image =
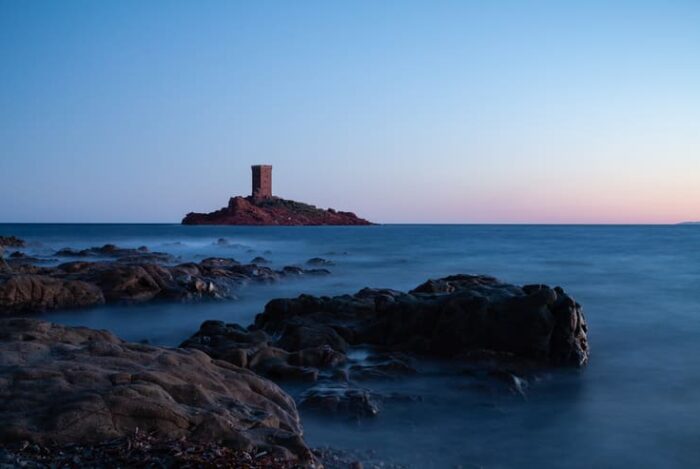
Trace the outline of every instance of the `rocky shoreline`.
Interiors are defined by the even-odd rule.
[[[382,408],[394,402],[420,402],[423,396],[383,392],[377,384],[389,380],[400,383],[426,372],[421,364],[426,360],[440,360],[442,374],[466,376],[523,396],[540,373],[556,368],[582,369],[589,361],[588,330],[581,305],[561,288],[542,285],[515,286],[481,275],[456,275],[427,281],[408,292],[370,288],[334,297],[305,295],[271,300],[249,326],[210,320],[176,349],[127,342],[104,330],[64,326],[32,318],[0,317],[0,419],[0,463],[39,467],[104,467],[139,465],[143,467],[357,467],[376,467],[362,458],[331,450],[315,451],[305,443],[300,408],[331,418],[381,418]],[[255,265],[242,265],[229,259],[211,258],[198,263],[162,265],[175,259],[143,248],[132,250],[109,245],[80,251],[57,251],[54,256],[113,258],[109,261],[73,261],[54,267],[39,267],[16,256],[0,276],[0,312],[10,316],[31,306],[58,307],[67,298],[96,298],[100,301],[140,302],[162,297],[196,299],[228,292],[242,280],[271,281],[288,274]],[[17,286],[28,277],[31,302],[8,302],[8,291],[25,291]],[[322,259],[309,259],[312,266],[330,265]],[[294,396],[284,389],[289,383],[299,390]],[[192,289],[193,281],[205,287]],[[177,279],[187,274],[188,282]]]
[[[176,258],[166,253],[149,251],[146,247],[131,249],[108,245],[81,250],[61,249],[48,258],[35,258],[16,250],[5,260],[0,252],[0,315],[37,312],[70,308],[81,308],[108,303],[141,303],[160,300],[167,301],[186,301],[234,299],[241,288],[250,283],[271,283],[286,278],[310,275],[326,275],[330,273],[327,269],[314,267],[306,269],[298,266],[285,266],[279,271],[263,265],[267,260],[260,258],[260,263],[242,264],[234,259],[214,257],[197,262],[178,263]],[[57,259],[70,258],[77,259],[49,267],[41,264]]]
[[[517,286],[503,283],[489,276],[456,275],[425,282],[409,292],[366,288],[353,295],[330,297],[301,296],[295,299],[277,299],[270,301],[250,327],[216,321],[206,321],[197,333],[183,343],[180,347],[198,349],[213,357],[251,370],[276,382],[294,381],[308,383],[308,387],[300,396],[299,405],[325,413],[364,417],[379,415],[384,401],[416,399],[409,395],[383,395],[371,389],[371,382],[378,380],[398,380],[420,373],[414,362],[422,357],[444,360],[454,364],[455,373],[472,373],[478,378],[490,378],[517,393],[523,393],[529,379],[538,372],[553,367],[583,368],[587,363],[589,355],[586,323],[581,306],[561,289],[540,285]],[[353,358],[353,350],[363,350],[363,359]]]
[[[98,444],[111,439],[128,437],[138,429],[167,440],[180,439],[203,442],[217,441],[235,450],[264,451],[284,460],[311,461],[313,457],[303,441],[301,425],[294,401],[275,384],[247,370],[213,358],[197,350],[173,349],[125,342],[108,332],[76,327],[68,327],[28,318],[0,319],[0,392],[4,398],[0,404],[0,441],[6,443],[26,441],[41,445]]]

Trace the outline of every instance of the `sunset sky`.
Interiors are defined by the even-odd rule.
[[[229,196],[250,193],[250,164],[273,164],[273,190],[278,196],[354,212],[378,222],[503,223],[669,223],[700,219],[700,1],[399,1],[305,2],[0,1],[0,222],[178,222],[187,211],[210,211],[225,205]]]

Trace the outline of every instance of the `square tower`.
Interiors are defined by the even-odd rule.
[[[252,165],[252,196],[257,199],[272,198],[272,184],[271,179],[272,165]]]

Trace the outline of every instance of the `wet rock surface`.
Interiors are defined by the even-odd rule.
[[[297,266],[285,266],[281,271],[284,275],[293,276],[301,276],[305,275],[320,276],[329,275],[331,272],[327,269],[320,269],[316,268],[312,269],[305,269],[301,267]]]
[[[332,266],[336,264],[332,261],[322,258],[319,257],[315,257],[308,260],[307,260],[306,264],[312,266]]]
[[[281,381],[299,381],[316,382],[322,369],[336,367],[345,361],[345,355],[328,346],[314,346],[284,349],[262,330],[248,330],[237,324],[226,324],[221,321],[205,321],[197,333],[182,343],[180,347],[198,349],[215,358],[228,361],[242,367],[246,367],[264,376]]]
[[[500,352],[546,365],[584,366],[588,359],[587,327],[581,306],[561,289],[540,285],[517,286],[500,282],[488,276],[456,275],[426,282],[408,293],[392,290],[366,288],[353,295],[330,297],[301,296],[295,299],[276,299],[267,304],[264,312],[256,317],[255,327],[274,335],[281,335],[282,344],[289,336],[296,347],[326,345],[343,352],[344,344],[374,346],[388,350],[451,358],[481,350]]]
[[[309,460],[311,455],[303,440],[299,419],[293,399],[273,383],[245,369],[211,357],[197,350],[169,349],[125,342],[106,331],[67,327],[32,319],[0,319],[0,414],[3,424],[0,428],[0,441],[6,443],[26,441],[40,445],[96,444],[112,439],[129,437],[139,430],[166,440],[181,439],[206,443],[219,442],[232,449],[244,451],[263,450],[285,460]]]
[[[457,275],[427,281],[409,292],[366,288],[353,295],[326,297],[302,295],[294,299],[272,299],[249,327],[212,320],[204,322],[198,331],[176,349],[126,343],[107,332],[59,326],[30,319],[0,319],[0,392],[6,398],[0,405],[0,442],[5,444],[5,456],[20,462],[27,452],[15,446],[25,440],[49,453],[77,441],[82,447],[75,456],[81,461],[86,451],[108,461],[135,461],[104,456],[104,441],[115,446],[109,453],[124,458],[118,447],[133,438],[137,427],[155,438],[144,452],[127,452],[128,457],[152,458],[163,466],[183,465],[181,446],[187,444],[199,458],[196,467],[220,467],[222,454],[246,462],[230,467],[288,467],[291,461],[322,461],[330,468],[363,463],[329,449],[313,456],[305,444],[294,400],[310,419],[317,415],[356,420],[375,418],[392,406],[421,405],[431,394],[415,386],[416,380],[428,378],[442,385],[455,386],[455,392],[475,392],[490,396],[509,395],[524,401],[539,372],[556,367],[582,368],[588,361],[587,327],[581,306],[561,289],[540,285],[515,286],[484,276]],[[9,275],[15,284],[41,277],[57,283],[17,287],[18,291],[55,291],[38,296],[55,302],[147,301],[178,290],[170,285],[198,281],[202,293],[220,288],[213,279],[225,278],[239,281],[257,276],[262,283],[296,271],[296,267],[278,271],[225,258],[207,258],[200,262],[171,265],[71,261],[54,268],[64,273],[56,276],[44,273],[50,269],[32,266],[31,273]]]
[[[328,275],[330,271],[323,269],[305,269],[288,266],[278,271],[256,264],[242,264],[231,258],[207,258],[197,263],[193,262],[174,264],[175,258],[166,253],[152,252],[144,247],[133,249],[121,248],[108,244],[98,248],[91,248],[79,251],[66,249],[56,252],[53,256],[79,258],[53,267],[41,266],[47,260],[33,257],[20,252],[13,254],[6,260],[0,257],[0,314],[29,313],[48,310],[85,307],[105,303],[141,303],[156,300],[194,301],[205,299],[235,299],[237,291],[246,284],[275,282],[285,277],[297,277],[307,275]],[[94,257],[108,260],[82,260]]]
[[[488,388],[492,385],[524,398],[532,374],[550,367],[583,367],[588,359],[587,328],[581,307],[561,289],[538,285],[518,287],[483,276],[456,275],[426,282],[408,293],[384,289],[364,289],[354,295],[330,297],[301,296],[295,299],[277,299],[269,302],[253,324],[247,328],[218,321],[206,321],[197,333],[180,346],[187,348],[196,348],[214,357],[243,366],[279,382],[309,382],[307,386],[297,397],[302,408],[360,418],[377,415],[387,400],[420,400],[421,396],[382,393],[372,389],[382,382],[399,382],[427,371],[416,363],[427,360],[441,360],[440,373],[470,377],[471,386]]]
[[[4,278],[0,275],[0,312],[6,314],[47,310],[78,307],[85,307],[105,303],[105,298],[101,290],[96,286],[86,282],[53,277],[44,275],[24,274],[11,275]]]
[[[323,384],[312,387],[301,394],[300,401],[300,406],[305,408],[324,413],[348,415],[352,417],[373,417],[380,413],[382,404],[381,397],[372,392],[371,390],[351,385],[347,383],[323,383]]]
[[[54,253],[54,257],[68,257],[77,258],[92,257],[113,258],[120,262],[129,263],[136,262],[147,263],[145,262],[156,263],[171,263],[175,261],[175,257],[163,252],[151,252],[145,245],[138,248],[120,248],[112,244],[106,244],[100,247],[93,247],[81,250],[76,250],[69,248],[64,248]]]

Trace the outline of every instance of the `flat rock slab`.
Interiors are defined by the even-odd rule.
[[[223,442],[229,447],[242,450],[262,449],[289,460],[307,460],[311,455],[302,438],[302,429],[293,399],[272,382],[244,369],[223,361],[215,360],[199,350],[172,349],[125,342],[106,331],[67,327],[32,319],[0,319],[0,443],[26,440],[39,444],[93,443],[133,435],[137,429],[155,434],[165,439],[185,438],[192,441]]]

